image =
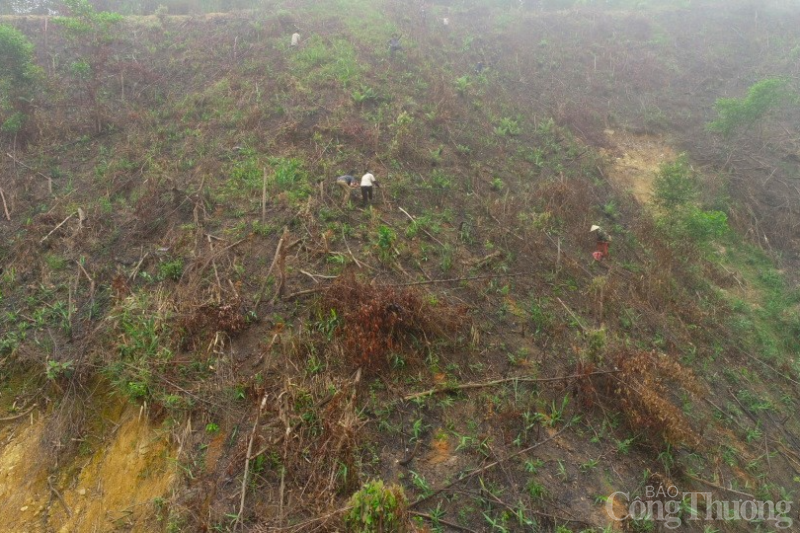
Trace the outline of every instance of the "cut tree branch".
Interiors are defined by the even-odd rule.
[[[488,381],[484,382],[473,382],[460,385],[445,386],[424,391],[406,396],[402,399],[407,401],[427,396],[438,393],[489,387],[505,383],[514,382],[549,382],[573,379],[582,378],[597,375],[602,375],[618,373],[618,369],[611,371],[601,371],[584,374],[577,374],[573,375],[548,378],[535,378],[527,376],[514,377]]]

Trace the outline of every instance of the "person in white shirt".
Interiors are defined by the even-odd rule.
[[[362,195],[362,205],[366,206],[368,200],[372,202],[373,196],[373,185],[378,185],[377,181],[374,176],[371,172],[368,171],[362,176],[360,184]]]
[[[291,37],[291,47],[295,47],[299,45],[300,35],[299,33],[294,33]]]

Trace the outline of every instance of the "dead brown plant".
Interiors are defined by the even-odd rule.
[[[335,332],[342,344],[346,359],[352,368],[361,368],[366,374],[374,374],[386,369],[389,363],[389,355],[393,352],[411,356],[417,355],[421,347],[429,344],[433,339],[445,337],[459,329],[465,322],[465,310],[443,304],[435,305],[426,300],[419,290],[411,287],[380,287],[360,282],[352,276],[340,278],[326,291],[323,301],[325,311],[335,309],[341,322]]]
[[[674,393],[668,386],[670,384],[678,390],[682,390],[693,395],[700,393],[700,388],[691,371],[666,355],[644,351],[624,351],[617,356],[616,363],[619,372],[605,379],[606,388],[616,407],[621,410],[631,428],[642,429],[653,436],[674,445],[682,444],[696,446],[700,444],[700,438],[691,426],[679,407],[674,404],[671,397]]]

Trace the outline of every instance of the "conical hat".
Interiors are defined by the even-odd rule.
[[[600,227],[596,225],[592,225],[590,229],[590,232],[593,232],[600,229]]]

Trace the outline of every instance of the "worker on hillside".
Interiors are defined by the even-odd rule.
[[[361,190],[362,194],[362,206],[366,206],[368,200],[372,202],[373,196],[373,185],[379,186],[373,174],[369,171],[362,176],[360,183]]]
[[[291,36],[291,46],[296,48],[299,44],[300,38],[300,34],[296,32]]]
[[[391,57],[394,59],[396,52],[402,50],[402,46],[400,43],[400,36],[393,34],[389,42],[389,49]]]
[[[599,261],[609,257],[609,247],[611,242],[611,238],[607,232],[598,225],[592,225],[590,229],[590,233],[595,233],[596,237],[597,248],[593,255],[594,259]]]
[[[351,171],[349,174],[343,175],[336,178],[337,185],[341,187],[343,191],[343,202],[342,207],[346,206],[350,198],[351,193],[352,189],[358,188],[358,183],[355,177],[351,174],[355,173]]]

